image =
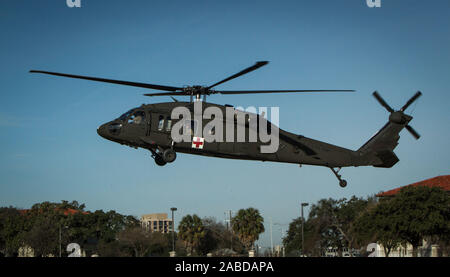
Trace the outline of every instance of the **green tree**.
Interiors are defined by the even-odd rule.
[[[4,256],[16,256],[19,248],[23,245],[23,237],[26,232],[31,226],[24,216],[20,212],[19,210],[13,207],[2,207],[0,210],[0,252]]]
[[[322,252],[329,247],[338,249],[339,253],[341,253],[344,246],[344,241],[343,234],[337,229],[338,223],[336,215],[339,208],[339,202],[342,202],[343,200],[337,201],[339,200],[329,199],[323,199],[319,200],[317,204],[312,204],[309,215],[311,222],[314,222],[315,226],[315,232],[319,235],[319,239],[318,244],[322,251]]]
[[[237,214],[233,217],[231,222],[232,226],[232,230],[237,234],[239,238],[248,251],[254,247],[254,242],[258,239],[260,234],[264,232],[264,224],[263,226],[264,219],[260,214],[258,210],[250,207],[246,209],[240,209]]]
[[[399,193],[389,200],[389,205],[392,205],[393,214],[392,215],[392,223],[395,227],[395,229],[401,239],[410,243],[413,247],[413,256],[417,256],[418,247],[421,243],[422,239],[426,237],[439,237],[448,239],[450,235],[450,197],[448,193],[437,187],[415,186],[417,187],[409,186],[401,189]]]
[[[360,217],[355,221],[355,230],[359,240],[363,241],[363,244],[367,245],[371,242],[378,242],[383,246],[386,257],[389,257],[391,251],[399,246],[402,242],[398,232],[395,227],[395,217],[392,215],[396,212],[389,201],[382,201],[369,209]]]
[[[223,223],[219,223],[213,218],[203,218],[202,222],[204,226],[205,233],[205,237],[201,241],[199,247],[200,252],[203,254],[211,253],[215,251],[216,253],[221,252],[225,252],[227,251],[219,251],[222,250],[231,249],[237,253],[242,253],[245,249],[239,239],[231,230],[226,228]]]
[[[168,241],[167,236],[159,232],[150,232],[140,227],[133,227],[125,229],[118,234],[118,239],[120,244],[126,247],[128,247],[134,257],[155,256],[159,256],[163,254],[163,252],[168,252]]]
[[[198,248],[202,239],[206,236],[206,232],[201,219],[197,215],[187,215],[183,217],[179,224],[178,228],[179,232],[178,233],[178,237],[183,241],[184,241],[189,255],[192,255],[193,251],[198,252]]]
[[[25,245],[29,246],[34,250],[34,255],[38,257],[45,256],[59,256],[59,230],[58,221],[57,217],[53,216],[42,216],[35,220],[32,228],[25,236]]]
[[[46,202],[34,204],[30,210],[18,210],[12,207],[6,208],[7,207],[0,208],[0,252],[6,256],[14,256],[18,254],[18,248],[25,246],[29,246],[33,248],[35,255],[41,256],[52,255],[59,256],[59,231],[61,227],[61,235],[62,255],[66,256],[65,246],[69,243],[74,242],[78,243],[87,254],[91,254],[98,253],[101,246],[101,250],[108,248],[109,253],[116,250],[120,250],[117,255],[125,253],[120,249],[124,246],[116,247],[116,240],[118,233],[127,228],[139,226],[139,222],[135,217],[122,215],[113,211],[104,212],[102,211],[97,211],[93,213],[84,211],[85,205],[75,201],[69,202],[64,200],[60,203]],[[67,209],[75,210],[76,212],[67,212]]]
[[[297,256],[301,255],[302,243],[301,230],[302,222],[302,218],[300,217],[293,220],[289,225],[286,235],[283,239],[283,243],[287,256]],[[309,222],[307,221],[304,225],[304,234],[305,246],[308,240],[309,236]],[[312,249],[308,249],[304,247],[306,253],[310,253],[308,254],[311,255]]]
[[[331,199],[322,199],[311,206],[309,216],[304,225],[304,249],[306,254],[316,256],[322,255],[329,247],[337,249],[340,256],[345,246],[350,249],[359,248],[363,245],[358,238],[357,230],[355,228],[355,220],[362,216],[369,206],[374,205],[375,201],[374,196],[367,199],[358,198],[354,196],[348,200],[344,198],[339,200]],[[301,227],[302,223],[301,218],[297,218],[290,224],[287,235],[283,241],[288,255],[298,255],[301,248]]]
[[[359,198],[353,196],[348,200],[344,199],[339,202],[338,210],[335,215],[335,222],[333,223],[342,235],[345,240],[345,245],[350,249],[357,249],[367,245],[366,243],[360,244],[361,240],[358,236],[358,233],[355,227],[355,225],[359,218],[365,214],[368,209],[376,204],[376,197],[368,197],[367,199]],[[354,253],[350,252],[350,256]]]

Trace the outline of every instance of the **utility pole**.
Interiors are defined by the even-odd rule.
[[[229,220],[226,218],[228,218],[228,214],[226,210],[224,213],[224,221],[226,224],[226,229],[229,231],[230,230],[229,225]]]
[[[304,256],[304,220],[303,209],[304,207],[310,205],[307,203],[301,203],[301,218],[302,222],[301,227],[302,246],[302,247],[301,251],[302,249],[301,255]]]
[[[62,254],[61,247],[62,249],[61,242],[61,224],[59,224],[59,257],[63,256],[62,255]]]
[[[232,212],[233,211],[229,210],[229,215],[230,229],[231,233],[230,231],[230,240],[231,246],[230,244],[230,249],[233,250],[233,235],[232,220]]]
[[[285,256],[285,249],[283,243],[283,227],[281,227],[288,224],[274,223],[272,224],[275,225],[280,226],[281,232],[281,238],[280,236],[281,241],[280,245],[282,248],[283,253],[282,254],[284,258]]]
[[[272,217],[270,217],[270,231],[271,247],[271,255],[273,258],[273,244],[272,229]]]

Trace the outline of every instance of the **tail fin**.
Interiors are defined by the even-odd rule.
[[[373,95],[380,103],[384,107],[390,112],[389,121],[371,138],[359,149],[357,151],[361,159],[368,165],[372,165],[376,167],[391,167],[396,164],[399,160],[393,151],[398,144],[399,134],[405,127],[417,140],[420,136],[412,127],[408,125],[413,118],[410,116],[405,114],[404,112],[421,94],[421,92],[417,92],[399,111],[394,111],[376,91]]]
[[[399,133],[403,128],[405,126],[389,122],[381,129],[370,139],[357,151],[361,157],[369,158],[368,164],[372,165],[376,167],[391,167],[396,164],[399,160],[393,151],[398,144],[399,137]]]

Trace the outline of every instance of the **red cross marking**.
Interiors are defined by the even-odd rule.
[[[196,148],[198,148],[203,145],[203,143],[198,137],[197,139],[193,141],[193,145],[194,144]]]

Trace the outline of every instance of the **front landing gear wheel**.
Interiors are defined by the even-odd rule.
[[[176,157],[176,152],[172,149],[167,149],[162,153],[162,157],[163,159],[166,163],[170,163],[174,161],[175,161]]]
[[[167,164],[166,163],[163,158],[162,156],[158,155],[154,158],[156,164],[159,166],[163,166]]]
[[[343,188],[347,186],[347,181],[345,180],[341,180],[339,183],[339,185]]]

